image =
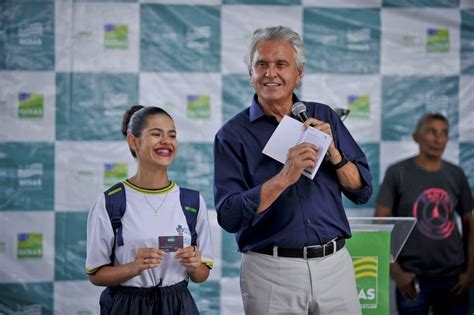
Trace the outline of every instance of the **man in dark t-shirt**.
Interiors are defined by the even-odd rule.
[[[467,310],[469,286],[474,282],[474,236],[472,214],[472,195],[466,176],[461,168],[441,159],[448,140],[448,120],[442,115],[437,113],[422,115],[413,134],[413,139],[419,146],[420,152],[417,156],[409,158],[390,166],[387,170],[377,198],[375,216],[415,217],[417,222],[396,262],[391,265],[391,274],[397,285],[397,307],[400,314],[428,314],[431,307],[433,314],[456,314],[465,315]],[[462,225],[462,236],[456,224],[456,214],[460,217]]]

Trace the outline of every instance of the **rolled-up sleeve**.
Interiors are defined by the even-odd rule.
[[[260,201],[261,184],[251,188],[245,180],[246,174],[243,162],[243,157],[238,154],[240,144],[222,139],[222,129],[216,136],[214,142],[214,190],[215,202],[218,220],[219,225],[225,230],[231,233],[236,233],[251,225],[255,217]]]
[[[356,190],[351,190],[346,188],[342,188],[344,195],[350,200],[356,204],[366,204],[372,195],[372,177],[366,156],[354,139],[348,130],[339,118],[333,117],[334,130],[337,141],[337,147],[347,156],[345,157],[355,164],[359,172],[363,186]]]
[[[363,186],[359,189],[355,190],[352,190],[345,188],[342,189],[345,196],[350,200],[356,204],[364,204],[368,202],[373,193],[371,181],[372,181],[372,177],[370,173],[369,167],[366,161],[351,160],[356,166],[359,172]]]

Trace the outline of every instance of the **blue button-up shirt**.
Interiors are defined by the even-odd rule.
[[[366,203],[372,194],[371,177],[366,157],[335,112],[328,106],[320,103],[304,102],[309,116],[331,124],[335,145],[347,158],[355,164],[361,175],[363,187],[355,191],[344,189],[339,183],[335,169],[330,162],[324,160],[313,180],[303,176],[294,184],[287,188],[270,207],[260,214],[256,212],[260,202],[261,185],[281,171],[283,164],[263,154],[262,150],[278,125],[275,117],[265,115],[255,96],[251,106],[239,113],[226,123],[216,134],[214,144],[215,178],[214,187],[215,201],[219,224],[228,232],[237,233],[236,237],[240,251],[245,252],[269,245],[298,248],[305,246],[323,244],[337,237],[349,238],[351,234],[349,224],[342,203],[341,192],[354,202],[358,204]],[[294,102],[299,101],[294,94]]]

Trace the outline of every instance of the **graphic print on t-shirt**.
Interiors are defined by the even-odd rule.
[[[444,239],[450,236],[455,226],[453,215],[454,206],[452,201],[448,194],[445,190],[438,188],[431,188],[427,189],[419,195],[413,206],[413,216],[418,220],[416,225],[419,231],[427,237],[432,239],[439,240]]]

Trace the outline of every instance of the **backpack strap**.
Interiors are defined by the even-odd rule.
[[[197,217],[200,205],[199,191],[194,190],[182,187],[180,187],[180,200],[181,206],[191,233],[191,245],[197,245],[197,235],[196,231]]]
[[[115,239],[115,244],[112,250],[111,261],[113,265],[115,251],[115,245],[118,247],[123,246],[124,244],[122,233],[122,224],[121,219],[125,213],[126,207],[126,199],[125,188],[122,182],[118,182],[110,188],[104,192],[106,209],[110,218]]]

